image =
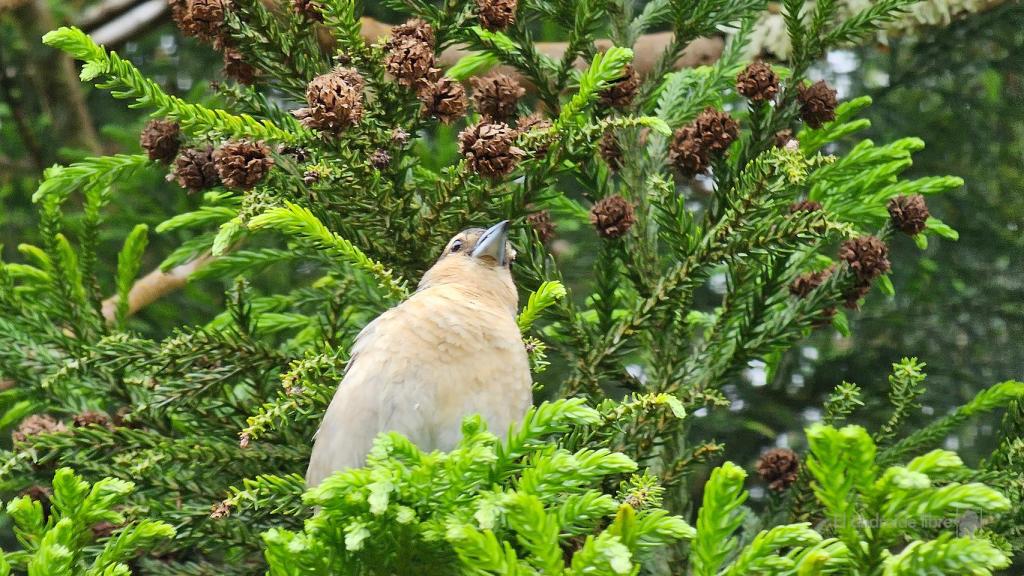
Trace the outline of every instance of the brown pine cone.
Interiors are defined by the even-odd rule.
[[[918,234],[924,230],[930,214],[923,195],[918,194],[896,196],[891,198],[887,206],[893,226],[910,236]]]
[[[44,515],[49,515],[53,493],[51,488],[47,486],[37,485],[32,485],[18,493],[20,498],[22,496],[27,496],[31,499],[40,503],[43,509]]]
[[[768,483],[770,489],[774,491],[783,491],[797,480],[800,469],[800,461],[798,455],[790,449],[784,448],[774,448],[764,453],[758,460],[756,466],[757,472],[764,481]]]
[[[504,29],[516,22],[517,0],[476,0],[477,14],[482,27],[491,31],[499,31]]]
[[[180,147],[181,141],[180,127],[177,122],[155,119],[148,122],[140,134],[140,144],[151,160],[170,163],[174,160]]]
[[[100,412],[94,411],[86,411],[73,416],[73,427],[84,427],[92,425],[101,426],[109,428],[112,428],[111,420],[108,416]]]
[[[887,246],[878,238],[871,235],[843,241],[838,254],[839,258],[845,261],[861,283],[868,283],[891,269]]]
[[[264,178],[274,164],[274,160],[270,156],[270,149],[262,142],[254,142],[242,140],[225,143],[212,153],[217,172],[225,186],[236,189],[249,190]]]
[[[789,287],[790,294],[797,297],[804,298],[826,281],[832,275],[834,268],[830,267],[820,271],[804,273],[793,280]]]
[[[192,192],[204,190],[220,184],[220,179],[213,161],[213,150],[210,145],[203,148],[188,148],[181,151],[175,161],[173,174],[178,184]]]
[[[188,8],[188,0],[166,0],[170,10],[172,19],[181,32],[187,36],[193,36],[192,30],[191,15]]]
[[[415,18],[409,20],[402,24],[393,27],[391,31],[391,40],[406,40],[411,39],[426,43],[433,48],[435,44],[435,34],[430,24],[422,19]]]
[[[632,64],[628,64],[625,68],[621,77],[599,93],[599,103],[604,106],[616,108],[624,108],[632,103],[640,86],[640,77],[636,70]]]
[[[774,146],[777,148],[785,148],[790,141],[795,139],[794,132],[790,129],[784,129],[777,132],[774,137]]]
[[[551,120],[546,118],[539,113],[533,113],[517,119],[517,128],[522,133],[527,133],[534,130],[546,130],[551,128],[552,124]]]
[[[870,291],[871,286],[870,282],[864,282],[858,281],[843,292],[842,296],[845,300],[844,305],[847,309],[855,310],[859,309],[859,301],[866,296]]]
[[[546,131],[552,127],[552,122],[538,113],[534,113],[517,119],[517,132],[519,136],[535,131]],[[536,155],[542,156],[547,153],[552,137],[548,135],[541,138],[533,140],[531,144]]]
[[[723,152],[739,137],[739,123],[726,113],[709,107],[698,115],[693,124],[696,135],[701,142],[704,149],[710,153]]]
[[[611,170],[616,171],[620,170],[622,166],[623,154],[622,150],[617,138],[614,133],[610,131],[606,131],[599,142],[598,150],[601,156],[605,161]]]
[[[391,159],[389,153],[383,149],[377,149],[370,155],[370,163],[379,170],[383,170],[389,166]]]
[[[34,414],[25,418],[12,433],[12,439],[14,443],[21,442],[32,436],[43,434],[63,432],[67,430],[65,424],[49,415],[43,414]]]
[[[108,521],[101,521],[101,522],[94,524],[90,527],[90,531],[95,539],[109,538],[115,531],[121,527],[118,525]]]
[[[836,314],[837,310],[835,306],[830,306],[821,310],[816,318],[812,319],[811,324],[812,328],[822,328],[831,325],[832,321]]]
[[[321,4],[318,0],[293,0],[293,10],[297,13],[313,21],[320,22],[324,21],[322,12],[323,8]]]
[[[236,49],[230,48],[223,51],[223,71],[224,75],[244,85],[252,85],[259,74],[257,69],[244,61],[242,53]]]
[[[506,121],[512,118],[516,113],[516,107],[520,98],[525,94],[525,90],[516,79],[505,74],[497,73],[484,77],[475,77],[470,79],[470,83],[473,89],[473,101],[476,109],[487,121]]]
[[[555,237],[556,227],[551,218],[548,210],[543,210],[529,214],[526,218],[526,221],[536,233],[540,240],[546,244]]]
[[[406,144],[410,138],[410,134],[402,128],[394,128],[391,133],[391,138],[393,142],[401,146]]]
[[[736,88],[739,93],[754,102],[763,102],[773,99],[779,90],[779,79],[770,66],[762,61],[754,61],[745,68],[737,77]]]
[[[624,198],[618,195],[614,195],[602,199],[594,205],[590,211],[590,221],[595,227],[600,236],[612,239],[619,238],[625,235],[636,222],[636,218],[633,205]]]
[[[834,120],[837,103],[837,91],[829,86],[825,81],[821,80],[809,86],[799,85],[797,99],[799,103],[801,117],[811,128],[819,128],[825,123]]]
[[[364,111],[362,97],[364,81],[361,75],[353,68],[338,68],[328,73],[314,78],[307,87],[306,96],[309,107],[297,110],[292,113],[307,127],[323,131],[338,132],[361,121]]]
[[[444,124],[449,124],[465,115],[467,107],[465,89],[461,83],[448,77],[442,77],[435,81],[421,79],[417,84],[417,96],[422,103],[421,114],[425,117],[435,117]]]
[[[512,171],[525,153],[514,144],[519,133],[504,123],[486,123],[482,122],[468,127],[459,134],[459,151],[466,158],[471,169],[484,177],[496,179],[506,175]]]
[[[434,51],[435,35],[430,25],[425,21],[418,19],[413,19],[393,28],[391,38],[385,43],[384,48],[386,53],[384,61],[385,68],[401,84],[408,87],[412,86],[419,80],[434,72],[435,55]]]
[[[411,86],[418,80],[430,74],[434,69],[435,56],[433,48],[427,44],[416,40],[406,39],[388,44],[388,52],[384,59],[385,68],[396,80],[400,84],[404,86]]]
[[[688,178],[706,172],[710,162],[707,151],[704,147],[693,126],[685,126],[675,131],[669,150],[669,162],[673,169],[680,175]]]
[[[192,35],[204,41],[213,43],[217,48],[225,42],[227,32],[225,22],[225,16],[230,6],[228,0],[188,0],[187,4],[188,16],[184,18],[188,25],[188,30],[183,30],[187,34]]]
[[[804,212],[813,212],[822,210],[822,205],[818,202],[810,200],[801,200],[790,205],[788,209],[789,213]]]

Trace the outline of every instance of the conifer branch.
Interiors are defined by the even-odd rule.
[[[566,289],[559,281],[545,281],[537,290],[531,294],[526,305],[517,318],[517,323],[521,332],[528,333],[534,322],[544,310],[556,304],[558,300],[563,299],[566,295]]]
[[[165,271],[158,267],[150,272],[145,276],[134,282],[127,294],[127,306],[124,310],[124,317],[130,316],[163,297],[185,286],[193,274],[214,259],[211,254],[206,254]],[[104,300],[102,304],[102,313],[104,320],[108,323],[114,322],[117,317],[117,310],[124,305],[119,304],[121,295],[113,295]]]
[[[188,132],[199,136],[213,134],[221,137],[250,138],[282,142],[295,142],[309,137],[310,133],[296,122],[284,128],[276,126],[268,120],[258,120],[246,114],[234,115],[224,111],[186,102],[180,98],[166,94],[156,83],[142,75],[131,63],[95,44],[89,36],[76,28],[65,27],[45,34],[43,42],[64,51],[85,63],[81,74],[83,80],[88,81],[103,77],[107,79],[97,84],[102,88],[109,89],[116,98],[136,100],[138,106],[154,108],[154,114],[175,119]]]
[[[251,219],[248,223],[249,229],[274,228],[309,241],[320,250],[326,251],[347,261],[356,268],[367,273],[377,281],[379,287],[384,290],[387,296],[395,300],[401,300],[409,296],[403,280],[396,279],[391,272],[380,263],[374,261],[349,241],[330,231],[307,209],[287,201],[284,207],[274,208]]]
[[[974,415],[1003,408],[1013,401],[1024,397],[1024,382],[1007,381],[995,385],[979,393],[968,403],[960,407],[956,411],[929,424],[897,442],[882,453],[883,462],[890,463],[915,452],[936,444]]]
[[[770,375],[785,353],[828,317],[843,334],[851,327],[835,305],[857,306],[874,282],[891,292],[889,242],[899,229],[923,247],[927,233],[954,239],[956,232],[928,212],[922,198],[963,184],[953,176],[904,177],[922,140],[850,141],[870,123],[856,116],[871,102],[861,98],[837,106],[835,91],[806,77],[816,55],[879,29],[907,0],[885,0],[843,22],[842,0],[784,0],[785,20],[794,50],[791,68],[745,63],[764,0],[654,0],[635,17],[629,2],[482,0],[468,3],[386,0],[411,20],[388,41],[365,42],[371,27],[355,0],[303,0],[271,7],[256,0],[191,0],[174,6],[182,31],[231,50],[231,65],[258,67],[255,85],[221,87],[224,111],[168,95],[129,63],[71,27],[54,31],[46,40],[85,62],[82,77],[172,121],[145,137],[146,154],[91,158],[48,171],[38,192],[40,246],[19,245],[20,262],[0,263],[0,370],[16,387],[0,391],[0,428],[13,428],[12,448],[0,458],[0,485],[14,491],[48,481],[55,468],[73,465],[89,482],[58,472],[53,527],[25,499],[11,511],[23,549],[0,557],[16,570],[88,576],[94,571],[125,576],[137,548],[159,546],[167,561],[141,560],[130,566],[154,574],[420,574],[487,573],[629,574],[645,572],[653,561],[704,575],[935,572],[940,565],[991,571],[1006,563],[998,546],[963,546],[942,526],[908,532],[907,523],[957,516],[967,508],[1000,513],[1020,503],[1009,474],[1021,448],[1011,440],[1019,415],[1011,411],[988,470],[973,472],[952,452],[936,450],[904,463],[901,457],[929,448],[970,416],[1017,400],[1020,383],[999,384],[953,414],[906,436],[902,428],[924,387],[917,366],[907,362],[892,378],[893,417],[874,435],[861,427],[832,428],[870,398],[852,385],[839,386],[825,406],[825,422],[807,429],[810,454],[801,473],[797,456],[775,449],[756,466],[771,490],[791,490],[760,515],[744,505],[746,472],[728,461],[710,474],[695,527],[676,516],[699,486],[683,486],[698,464],[711,464],[726,448],[716,441],[693,441],[688,410],[730,406],[733,376],[756,358]],[[302,475],[319,420],[345,373],[346,350],[379,309],[402,300],[453,232],[496,219],[513,221],[517,284],[535,288],[516,320],[531,367],[546,401],[505,430],[489,430],[482,417],[466,413],[457,444],[450,428],[425,440],[381,429],[362,467],[342,470],[307,491]],[[117,186],[156,165],[174,159],[177,180],[205,192],[190,212],[169,214],[156,230],[186,237],[156,271],[140,279],[148,226],[135,225],[114,262],[101,262],[104,215]],[[127,316],[191,278],[234,279],[219,311],[204,326],[172,326],[155,314],[131,322],[157,340],[124,331]],[[118,513],[135,526],[83,548],[93,525],[59,517],[91,485],[124,498]],[[544,106],[540,117],[529,117],[516,80],[498,77],[473,83],[470,128],[459,136],[434,121],[462,123],[470,98],[458,81],[503,64],[534,86]],[[692,38],[738,27],[713,65],[669,73]],[[392,399],[383,379],[381,405],[407,401],[432,419],[446,409],[421,397]],[[588,232],[599,246],[591,256],[564,251],[554,224],[576,244]],[[781,505],[802,519],[829,518],[826,537],[806,524],[777,524]],[[568,42],[553,46],[532,41],[539,20],[563,32]],[[993,544],[1021,523],[1007,515],[977,537]],[[474,50],[442,76],[449,48],[460,43]],[[308,106],[294,117],[273,99],[283,94]],[[175,539],[156,542],[157,526],[149,517],[177,527]],[[116,292],[98,311],[100,282],[113,277]],[[607,19],[618,47],[597,39]],[[210,296],[193,304],[205,311],[222,300]],[[336,60],[349,70],[323,77]],[[687,560],[675,544],[692,540]],[[545,309],[558,315],[539,330]],[[868,531],[856,518],[878,521]],[[267,227],[283,234],[248,234]]]

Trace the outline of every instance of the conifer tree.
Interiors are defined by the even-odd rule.
[[[636,574],[641,573],[770,574],[983,574],[1005,566],[1020,543],[1020,521],[1000,519],[992,534],[972,540],[906,528],[905,523],[972,509],[997,515],[1020,501],[1019,409],[1007,415],[1005,443],[975,472],[935,444],[972,415],[1006,407],[1024,393],[1020,382],[1000,383],[954,413],[908,435],[901,424],[924,390],[920,364],[907,360],[893,369],[890,419],[873,437],[860,427],[830,427],[856,415],[857,390],[839,388],[825,410],[830,422],[808,429],[809,456],[775,454],[759,468],[780,494],[777,511],[755,520],[743,505],[745,471],[728,461],[712,471],[700,502],[691,501],[691,472],[723,460],[720,444],[694,440],[690,412],[729,405],[723,386],[754,360],[772,363],[814,329],[847,331],[846,310],[855,311],[872,287],[891,290],[889,244],[957,236],[927,209],[925,198],[962,185],[956,176],[903,177],[922,141],[913,137],[882,143],[856,139],[869,98],[840,101],[836,90],[808,73],[825,51],[868,37],[914,2],[881,0],[847,15],[832,0],[781,2],[793,55],[785,64],[744,57],[763,0],[653,0],[638,11],[622,0],[387,1],[409,19],[375,42],[361,36],[361,3],[350,0],[297,1],[288,6],[256,0],[171,0],[179,30],[223,53],[231,80],[201,104],[168,93],[128,61],[71,26],[46,34],[44,43],[79,60],[82,79],[152,114],[136,154],[96,156],[48,169],[35,195],[42,243],[19,245],[20,261],[0,264],[0,374],[15,384],[0,393],[0,425],[14,434],[0,461],[0,489],[40,496],[52,480],[55,513],[23,496],[8,508],[24,537],[8,564],[30,574],[127,574],[127,552],[168,539],[133,565],[139,574],[367,574],[433,570],[445,574]],[[461,228],[510,219],[523,306],[517,318],[537,381],[537,405],[506,438],[471,415],[455,452],[426,454],[396,434],[380,436],[366,468],[342,472],[308,493],[301,478],[318,421],[342,376],[353,337],[376,315],[408,296],[447,239]],[[167,174],[197,205],[150,228],[140,221],[122,242],[116,264],[100,262],[96,252],[120,182],[148,173]],[[195,283],[228,281],[223,312],[204,325],[177,326],[168,337],[149,339],[133,329],[132,315],[153,298],[154,286],[185,270]],[[96,557],[86,545],[89,523],[64,494],[85,492],[90,482],[123,498],[115,522],[130,522]],[[734,32],[720,60],[704,67],[673,70],[688,42],[723,28]],[[637,38],[656,28],[670,28],[675,38],[653,69],[642,74],[631,63]],[[577,230],[594,248],[588,272],[564,266],[552,243],[561,230]],[[181,239],[154,277],[139,277],[152,233]],[[568,41],[560,59],[539,51],[533,35],[540,20],[557,25]],[[293,281],[284,291],[266,291],[262,278],[284,270]],[[461,61],[443,70],[437,54],[454,45],[468,49]],[[886,522],[886,530],[870,532],[853,522],[854,513]],[[457,162],[438,166],[439,150],[457,150]]]

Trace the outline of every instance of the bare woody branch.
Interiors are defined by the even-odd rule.
[[[185,286],[190,276],[197,270],[213,260],[213,255],[207,254],[175,267],[166,273],[157,268],[133,284],[128,296],[128,316],[132,314],[165,296]],[[104,300],[102,304],[102,314],[107,323],[114,323],[119,298],[115,295]]]

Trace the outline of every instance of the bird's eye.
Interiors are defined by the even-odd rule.
[[[462,240],[455,240],[452,244],[450,251],[453,253],[459,252],[462,248],[463,244]]]

